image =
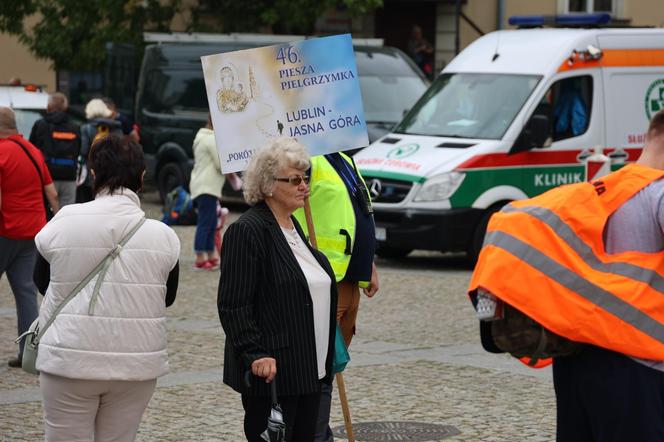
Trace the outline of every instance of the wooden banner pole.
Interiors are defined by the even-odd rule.
[[[342,408],[343,417],[347,435],[349,442],[355,442],[353,431],[351,418],[350,411],[346,394],[344,378],[342,372],[338,372],[335,376],[337,387]]]
[[[310,242],[314,249],[318,250],[316,237],[315,230],[312,217],[310,204],[309,201],[309,197],[307,196],[304,201],[304,208],[307,227],[309,235]]]
[[[340,372],[335,375],[344,421],[347,437],[349,442],[355,442],[352,426],[350,411],[346,394],[344,378],[342,372]],[[307,227],[311,244],[316,249],[318,249],[312,215],[308,196],[305,200],[305,204],[304,208]]]

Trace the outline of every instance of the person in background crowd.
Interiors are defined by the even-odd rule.
[[[153,394],[157,378],[168,372],[168,363],[165,309],[174,302],[178,283],[180,242],[173,230],[159,221],[145,219],[137,193],[143,185],[145,163],[141,146],[121,136],[110,135],[95,143],[89,159],[93,181],[94,201],[65,207],[36,235],[35,242],[39,253],[33,279],[44,296],[40,311],[40,324],[46,323],[60,304],[87,275],[138,225],[137,230],[110,263],[105,274],[99,274],[66,304],[41,339],[37,361],[47,441],[134,441],[144,411]],[[103,278],[99,291],[95,288],[98,278]]]
[[[245,411],[244,429],[248,442],[262,442],[260,435],[265,429],[271,406],[269,382],[276,382],[278,395],[285,419],[287,441],[313,441],[322,385],[331,383],[334,347],[337,294],[333,270],[323,254],[310,247],[292,213],[303,206],[308,192],[306,170],[309,166],[309,157],[303,146],[292,139],[278,138],[254,155],[245,174],[244,196],[251,208],[229,227],[225,235],[218,295],[219,317],[226,335],[224,355],[224,382],[242,395],[242,403]],[[254,381],[250,389],[244,385],[244,377],[247,370],[266,381]]]
[[[553,112],[554,140],[562,139],[580,135],[586,131],[588,125],[587,108],[581,96],[580,88],[577,79],[570,78],[561,80],[559,92]]]
[[[18,133],[14,112],[9,108],[0,106],[0,277],[6,272],[16,304],[19,336],[27,330],[38,314],[38,308],[36,296],[37,291],[32,280],[32,275],[36,254],[34,237],[46,223],[46,212],[44,204],[44,194],[54,213],[59,209],[56,189],[40,151]],[[25,338],[20,341],[18,357],[9,361],[9,367],[21,367],[22,354]]]
[[[215,270],[219,268],[219,255],[215,246],[215,232],[218,220],[217,213],[217,205],[221,197],[221,190],[224,182],[219,157],[216,146],[210,115],[208,113],[208,119],[205,127],[199,129],[193,143],[194,164],[189,185],[191,196],[197,208],[197,223],[194,244],[196,259],[194,265],[194,270]]]
[[[89,201],[93,199],[92,188],[92,178],[89,173],[89,169],[87,161],[92,144],[97,140],[110,134],[122,135],[121,123],[117,120],[113,120],[113,113],[100,98],[96,98],[89,101],[86,106],[85,111],[87,122],[81,126],[81,154],[79,157],[80,171],[77,183],[78,184],[76,201],[80,203]]]
[[[72,121],[67,113],[68,105],[67,97],[61,93],[57,92],[49,95],[47,110],[45,117],[35,122],[29,137],[30,142],[41,150],[43,154],[52,177],[58,194],[60,207],[76,202],[76,194],[77,160],[79,156],[81,143],[79,127]]]
[[[360,300],[360,286],[367,297],[373,297],[379,288],[378,276],[374,262],[375,242],[375,228],[370,198],[363,180],[352,159],[343,153],[333,153],[322,156],[316,156],[311,159],[311,189],[310,202],[314,228],[320,251],[324,253],[330,262],[335,273],[339,297],[336,315],[346,346],[349,346],[356,329],[356,321]],[[316,441],[332,441],[333,436],[329,423],[332,390],[331,385],[323,385],[319,422],[316,435]],[[306,228],[305,210],[298,210],[295,215],[299,222]]]
[[[412,29],[411,35],[407,43],[408,52],[411,57],[426,76],[431,79],[433,76],[433,48],[429,42],[423,37],[421,26],[415,25]]]
[[[115,103],[112,99],[108,97],[101,98],[105,104],[113,113],[111,117],[112,118],[120,121],[123,134],[130,137],[134,142],[140,142],[140,138],[137,126],[133,122],[131,118],[119,112]]]
[[[214,241],[216,250],[218,254],[221,254],[222,240],[222,235],[221,233],[224,226],[229,213],[229,209],[225,207],[220,207],[222,206],[217,202],[216,213],[217,219],[214,237]]]

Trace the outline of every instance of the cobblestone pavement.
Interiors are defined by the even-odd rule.
[[[373,300],[363,297],[358,322],[358,333],[351,348],[352,360],[344,374],[353,422],[403,421],[450,425],[460,431],[444,441],[554,441],[555,423],[555,404],[550,370],[531,370],[505,355],[490,355],[481,349],[472,308],[464,293],[471,275],[458,258],[421,253],[399,262],[379,260],[380,291]],[[180,288],[176,302],[168,311],[170,374],[162,378],[145,414],[138,437],[138,441],[242,441],[242,408],[237,394],[221,383],[224,337],[216,312],[217,272],[192,272],[194,258],[192,250],[194,227],[175,227],[182,242]],[[12,343],[16,330],[14,302],[5,277],[0,282],[0,378],[0,441],[34,441],[43,439],[41,408],[37,377],[7,367],[6,361],[15,354],[16,348]],[[155,194],[146,194],[143,207],[151,218],[160,216]],[[331,424],[337,428],[343,425],[341,410],[335,393]]]

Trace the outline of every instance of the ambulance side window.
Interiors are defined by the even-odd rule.
[[[554,83],[547,94],[553,102],[551,108],[552,112],[551,117],[553,133],[553,141],[561,140],[581,135],[587,131],[590,120],[592,105],[593,83],[591,75],[564,78]]]
[[[582,135],[587,131],[590,121],[593,96],[593,80],[591,75],[584,75],[561,79],[555,82],[544,95],[512,148],[511,152],[514,153],[535,148],[547,147],[553,142]]]

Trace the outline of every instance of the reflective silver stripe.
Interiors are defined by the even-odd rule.
[[[617,262],[605,263],[600,260],[589,246],[554,212],[545,208],[534,206],[527,206],[516,208],[509,205],[503,208],[504,213],[522,212],[534,217],[551,227],[564,242],[577,253],[580,258],[596,271],[611,273],[629,278],[647,284],[660,293],[664,294],[664,278],[656,272],[650,269],[644,268],[628,262]]]
[[[628,303],[563,266],[538,250],[512,235],[498,231],[487,232],[485,244],[489,244],[502,249],[513,255],[526,264],[534,268],[549,278],[570,290],[649,336],[664,344],[664,325]]]

